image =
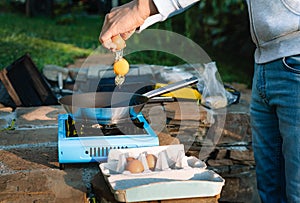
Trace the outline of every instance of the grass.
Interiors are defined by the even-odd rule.
[[[65,67],[66,66],[73,63],[76,58],[88,56],[91,53],[99,46],[98,37],[103,21],[103,17],[99,16],[81,16],[75,17],[73,16],[64,18],[68,20],[66,24],[60,24],[56,22],[62,22],[61,19],[54,19],[41,17],[37,18],[29,18],[20,14],[2,13],[0,16],[0,22],[1,26],[0,33],[0,69],[4,68],[23,55],[29,53],[37,67],[41,70],[47,64],[53,64]],[[217,64],[222,80],[227,83],[234,82],[238,82],[245,83],[249,85],[251,80],[251,72],[244,72],[245,68],[239,67],[251,64],[225,52],[217,52],[210,49],[209,55]],[[135,64],[147,64],[170,65],[172,66],[184,63],[181,59],[166,53],[151,51],[139,52],[131,54],[127,58],[130,63]],[[249,67],[250,71],[253,68]]]
[[[57,24],[55,19],[43,18],[28,18],[19,14],[9,14],[5,13],[0,15],[0,22],[1,26],[0,33],[0,68],[4,68],[26,53],[29,53],[40,70],[47,64],[54,64],[62,66],[66,66],[68,64],[73,63],[76,58],[87,56],[89,54],[99,45],[98,40],[98,33],[100,29],[100,23],[102,21],[98,18],[87,18],[87,17],[75,19],[71,24],[63,25]]]

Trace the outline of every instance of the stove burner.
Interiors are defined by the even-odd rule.
[[[121,123],[115,124],[98,124],[92,123],[86,120],[74,121],[70,115],[69,115],[67,120],[65,120],[66,136],[67,137],[73,137],[94,136],[102,136],[123,135],[131,135],[146,134],[146,132],[144,128],[144,123],[139,121],[138,119],[127,120]]]

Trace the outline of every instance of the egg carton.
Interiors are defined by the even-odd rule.
[[[178,199],[185,198],[206,197],[215,196],[220,194],[225,181],[221,176],[214,172],[207,169],[205,163],[195,157],[187,157],[184,153],[184,147],[181,143],[180,145],[157,146],[152,147],[111,150],[109,153],[107,162],[99,165],[103,175],[115,197],[115,199],[121,202],[131,202],[170,199]],[[141,173],[131,173],[125,170],[126,157],[134,157],[142,162],[145,170]],[[146,154],[154,154],[157,158],[155,170],[149,170],[145,158]]]
[[[130,175],[131,173],[125,170],[127,162],[125,158],[132,157],[138,160],[143,164],[144,168],[144,172],[135,175],[145,175],[158,174],[158,172],[170,171],[174,169],[177,171],[181,169],[188,169],[193,168],[204,169],[206,168],[206,164],[195,157],[189,157],[185,156],[184,145],[171,145],[167,146],[160,146],[139,148],[123,149],[114,149],[109,152],[108,157],[107,163],[100,164],[100,167],[102,167],[104,175],[108,176],[114,174],[119,174]],[[146,160],[146,154],[153,154],[157,158],[155,167],[154,172],[150,170]]]

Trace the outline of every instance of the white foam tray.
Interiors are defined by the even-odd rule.
[[[198,163],[196,167],[192,167],[181,169],[175,169],[163,171],[146,172],[137,174],[128,174],[116,173],[114,170],[117,165],[117,160],[120,154],[127,153],[131,156],[135,156],[146,151],[148,153],[156,154],[161,151],[166,150],[169,158],[171,159],[176,157],[178,151],[183,150],[183,145],[171,145],[169,146],[162,146],[131,149],[111,150],[109,154],[107,163],[101,163],[99,166],[109,186],[115,197],[115,199],[121,202],[130,202],[145,201],[169,199],[194,198],[197,197],[208,197],[220,194],[225,181],[221,176],[211,170],[207,170],[205,164],[202,165]],[[195,160],[193,159],[193,164]]]

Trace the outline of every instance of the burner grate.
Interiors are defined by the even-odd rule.
[[[123,135],[136,135],[145,134],[147,133],[145,129],[144,128],[144,122],[140,122],[138,119],[128,120],[125,122],[117,124],[98,124],[90,123],[87,121],[76,121],[70,116],[72,115],[68,115],[68,119],[65,120],[66,136],[70,138],[70,137],[93,136],[102,136]]]

